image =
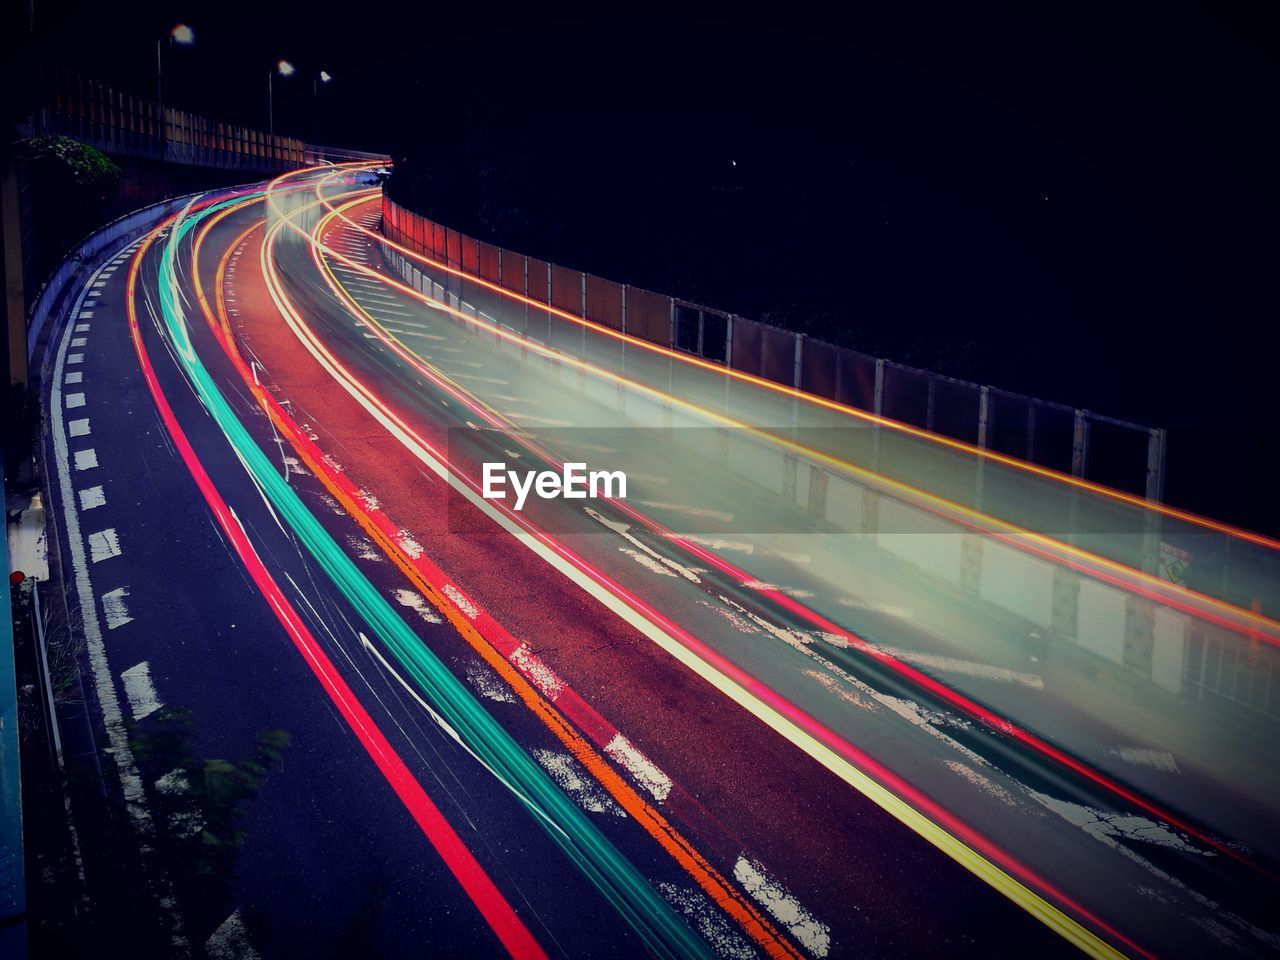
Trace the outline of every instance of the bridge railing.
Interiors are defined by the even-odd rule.
[[[89,144],[105,152],[202,166],[268,173],[305,165],[308,146],[300,139],[260,131],[160,105],[68,71],[50,67],[40,83],[41,95],[31,121],[33,135],[62,135]]]
[[[473,239],[404,208],[383,196],[383,230],[390,239],[426,256],[527,297],[630,335],[845,405],[969,444],[1158,501],[1163,498],[1166,433],[1162,430],[904,365],[717,309],[583,273]],[[1093,456],[1097,447],[1107,455]]]

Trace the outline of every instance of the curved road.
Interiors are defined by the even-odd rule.
[[[1166,584],[1141,570],[1152,517],[1141,507],[907,435],[574,320],[384,241],[367,167],[351,166],[293,173],[271,183],[207,196],[93,274],[52,350],[47,446],[64,585],[83,619],[84,661],[120,834],[84,838],[86,872],[124,878],[105,906],[153,918],[130,931],[143,949],[267,956],[443,951],[493,955],[829,956],[1013,954],[1178,955],[1274,951],[1277,838],[1270,707],[1258,703],[1280,630],[1257,611]],[[499,460],[521,470],[579,462],[628,474],[626,499],[498,501],[481,496],[482,463]],[[1088,518],[1079,538],[1055,538],[1034,526],[1035,505]],[[1218,686],[1208,690],[1207,650],[1218,656]],[[1236,535],[1168,516],[1209,538]],[[1228,698],[1220,679],[1229,655],[1236,680]]]

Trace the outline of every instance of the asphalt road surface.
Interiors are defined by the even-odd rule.
[[[51,348],[45,444],[62,583],[83,632],[82,664],[111,824],[81,836],[85,870],[111,934],[146,952],[220,956],[496,954],[585,956],[1230,955],[1276,952],[1277,818],[1271,673],[1280,627],[1239,598],[1270,600],[1272,544],[895,429],[575,320],[383,241],[380,194],[355,166],[300,172],[274,182],[210,195],[92,272]],[[575,463],[627,474],[626,498],[498,500],[482,496],[484,462],[524,472]],[[1231,573],[1198,590],[1160,580],[1151,561],[1163,539],[1234,550]],[[89,790],[76,803],[81,820],[104,798]]]

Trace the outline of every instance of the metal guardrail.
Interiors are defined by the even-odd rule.
[[[379,161],[390,163],[391,159],[390,155],[375,152],[363,151],[307,143],[305,147],[304,159],[307,165],[316,165],[324,163],[335,163],[359,161]]]
[[[602,325],[761,378],[978,447],[1160,501],[1164,490],[1166,431],[904,365],[713,308],[590,275],[470,238],[398,205],[383,195],[383,231],[389,238],[425,256],[529,298]]]
[[[40,81],[41,99],[32,116],[30,132],[35,135],[63,135],[91,145],[106,152],[213,168],[240,169],[266,173],[304,166],[306,145],[301,140],[227,123],[158,104],[58,68],[46,68]]]
[[[99,256],[103,251],[141,234],[143,230],[169,214],[175,212],[198,194],[189,194],[150,205],[125,215],[87,235],[66,256],[37,292],[28,313],[27,322],[27,352],[29,361],[34,362],[36,349],[47,318],[60,299],[69,280],[78,273],[84,263]]]
[[[33,135],[63,135],[89,144],[106,152],[198,166],[269,173],[318,163],[360,160],[391,160],[384,154],[305,143],[302,139],[279,135],[221,121],[159,104],[52,66],[42,71],[40,101],[33,113],[27,132]]]

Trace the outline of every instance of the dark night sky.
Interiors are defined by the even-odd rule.
[[[180,19],[195,26],[198,42],[168,59],[170,102],[258,126],[264,121],[266,72],[281,55],[299,64],[300,76],[277,83],[277,127],[327,142],[392,150],[431,214],[464,230],[593,272],[806,328],[817,335],[1019,391],[1171,428],[1169,499],[1193,509],[1280,533],[1280,513],[1270,480],[1277,463],[1272,328],[1280,314],[1275,277],[1277,254],[1276,30],[1258,7],[1156,5],[1145,10],[1036,5],[1032,13],[850,14],[840,21],[778,14],[767,19],[646,19],[438,15],[428,4],[345,5],[317,15],[309,5],[152,2],[95,6],[35,1],[36,16],[63,58],[128,89],[151,90],[155,39]],[[314,109],[309,77],[323,67],[337,78]]]

